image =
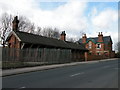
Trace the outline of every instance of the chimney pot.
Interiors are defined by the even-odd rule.
[[[82,43],[86,43],[87,37],[85,33],[82,38]]]
[[[12,27],[14,31],[16,30],[17,32],[18,28],[18,22],[19,24],[18,16],[15,16],[13,22],[12,21],[13,25]]]
[[[100,31],[99,34],[97,35],[100,35]]]
[[[83,35],[86,37],[86,34]]]
[[[65,31],[62,31],[61,35],[60,40],[66,41],[66,35]]]
[[[98,42],[103,42],[103,36],[102,32],[99,32],[98,38]]]

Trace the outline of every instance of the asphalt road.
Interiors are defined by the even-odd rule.
[[[105,61],[93,63],[82,64],[74,66],[70,66],[53,69],[41,71],[27,73],[16,75],[11,76],[3,77],[3,82],[2,84],[3,88],[17,88],[17,90],[24,88],[118,88],[118,60],[114,59],[116,60]]]

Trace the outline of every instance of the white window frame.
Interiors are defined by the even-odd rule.
[[[90,40],[88,44],[89,49],[93,48],[92,47],[92,42]]]
[[[101,52],[99,51],[97,51],[97,55],[100,56],[101,54]]]
[[[97,43],[96,46],[97,49],[99,49],[101,48],[101,44],[99,43]],[[98,47],[99,44],[99,48]]]

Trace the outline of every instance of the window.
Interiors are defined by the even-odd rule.
[[[97,49],[100,49],[101,48],[101,44],[97,44]]]
[[[92,42],[89,42],[89,49],[93,48],[92,47]]]
[[[89,55],[92,55],[91,51],[90,53],[89,51]]]
[[[98,51],[97,55],[101,55],[100,51],[99,53]]]
[[[89,51],[89,55],[92,55],[92,51]]]
[[[108,57],[108,53],[106,52],[103,54],[107,57]]]

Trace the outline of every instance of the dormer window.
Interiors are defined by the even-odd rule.
[[[99,49],[101,48],[101,44],[99,43],[98,43],[96,48]]]

